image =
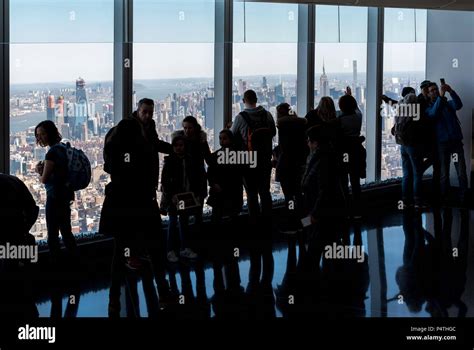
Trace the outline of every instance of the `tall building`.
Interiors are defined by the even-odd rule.
[[[56,122],[56,120],[55,99],[53,95],[49,95],[47,98],[46,104],[47,110],[47,120],[51,121]]]
[[[80,78],[79,77],[76,81],[76,103],[79,104],[83,104],[87,105],[88,103],[87,92],[85,86],[86,85],[84,79]]]
[[[55,107],[56,109],[55,116],[56,114],[56,123],[57,125],[61,125],[65,123],[64,114],[64,98],[62,95],[58,97],[57,102]]]
[[[213,129],[214,127],[214,97],[210,98],[205,98],[204,103],[204,109],[205,123],[205,127],[209,129]]]
[[[283,83],[281,83],[275,86],[275,99],[277,104],[279,104],[285,102],[284,92],[284,88]]]
[[[262,80],[262,89],[268,89],[268,85],[267,78],[264,76]]]
[[[135,111],[138,107],[138,104],[136,91],[133,91],[132,100],[133,111],[134,109]]]
[[[323,61],[323,72],[321,76],[320,77],[320,95],[323,96],[329,96],[329,85],[328,78],[326,74],[324,60]]]
[[[352,89],[354,90],[356,89],[358,84],[357,77],[358,72],[357,71],[357,60],[353,60],[353,85]]]

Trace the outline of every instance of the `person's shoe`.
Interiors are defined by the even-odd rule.
[[[195,259],[199,256],[196,253],[189,248],[186,248],[180,252],[180,256],[184,258],[191,259]]]
[[[176,251],[170,251],[169,253],[168,251],[167,257],[168,261],[172,263],[175,263],[179,261],[179,259],[175,252]]]
[[[126,267],[130,269],[131,270],[135,270],[133,271],[139,270],[143,268],[143,264],[141,260],[137,257],[131,257],[126,260]]]

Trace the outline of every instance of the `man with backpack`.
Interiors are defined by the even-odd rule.
[[[249,215],[251,223],[255,223],[260,212],[259,201],[260,197],[262,215],[267,218],[271,217],[272,203],[272,198],[270,192],[270,183],[272,167],[271,158],[272,158],[273,138],[276,134],[275,122],[271,113],[261,106],[257,106],[258,99],[254,90],[247,90],[244,94],[243,101],[245,105],[245,109],[235,117],[231,130],[236,136],[240,150],[251,152],[255,152],[257,156],[257,166],[254,168],[249,167],[244,170],[244,185],[246,190]]]

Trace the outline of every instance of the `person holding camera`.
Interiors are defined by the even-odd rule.
[[[426,115],[433,120],[434,120],[438,154],[440,166],[440,176],[441,198],[446,198],[450,185],[450,169],[451,159],[453,160],[458,176],[460,192],[459,199],[462,204],[466,204],[468,184],[463,145],[463,136],[460,122],[457,116],[456,111],[460,110],[463,106],[461,99],[451,87],[442,80],[440,89],[436,83],[429,84],[429,95],[431,102],[429,106],[426,110]],[[446,95],[448,92],[451,98],[449,101]]]

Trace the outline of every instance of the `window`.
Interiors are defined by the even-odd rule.
[[[98,231],[101,207],[104,197],[104,188],[109,179],[103,169],[103,140],[106,133],[113,125],[113,0],[75,0],[63,1],[31,0],[15,0],[10,3],[10,164],[10,172],[24,181],[40,207],[39,218],[31,231],[38,240],[47,237],[44,208],[46,197],[45,190],[34,170],[37,162],[44,159],[46,150],[36,145],[33,128],[41,121],[48,119],[55,122],[63,136],[76,147],[83,149],[89,158],[93,169],[92,180],[88,188],[76,193],[76,200],[72,207],[72,227],[75,234]]]
[[[347,87],[351,87],[353,96],[357,101],[363,116],[362,135],[366,135],[366,89],[367,45],[368,7],[331,6],[325,5],[316,5],[316,14],[315,75],[315,108],[323,96],[329,96],[333,98],[337,110],[339,98],[344,95]]]
[[[233,57],[233,117],[245,108],[242,101],[244,90],[252,89],[256,91],[259,100],[259,104],[266,108],[276,118],[276,106],[286,101],[296,110],[297,43],[298,39],[298,5],[294,4],[246,3],[234,0],[234,34]],[[275,197],[279,197],[283,195],[278,183],[272,181],[272,192]]]
[[[384,94],[393,99],[398,100],[404,87],[411,86],[419,93],[419,85],[425,79],[426,61],[426,31],[427,11],[423,10],[390,8],[385,10],[384,51],[384,63],[383,90]],[[381,180],[385,180],[402,177],[402,167],[399,147],[391,133],[395,118],[382,114],[382,145]]]
[[[207,134],[209,146],[213,148],[215,135],[214,124],[215,119],[214,110],[214,78],[215,0],[168,0],[164,1],[134,0],[134,41],[133,50],[134,54],[133,101],[134,109],[139,100],[146,97],[155,100],[155,119],[160,139],[171,143],[171,133],[182,129],[182,121],[186,116],[193,115],[197,119]]]

